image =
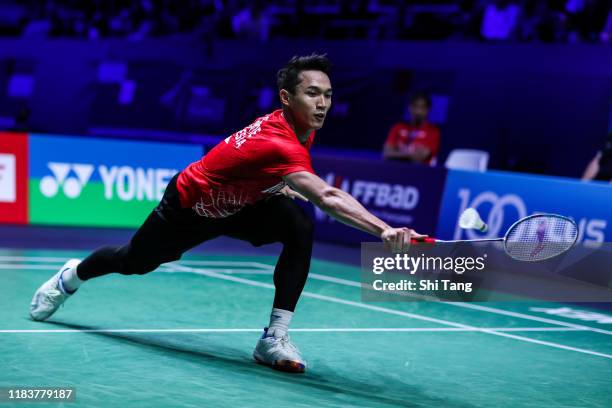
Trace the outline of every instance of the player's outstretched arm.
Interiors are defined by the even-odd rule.
[[[292,188],[302,194],[315,205],[328,214],[341,222],[369,233],[381,239],[391,251],[402,252],[408,250],[411,238],[424,237],[409,228],[393,228],[369,212],[355,199],[349,194],[340,189],[331,186],[319,177],[306,171],[290,173],[283,178]]]

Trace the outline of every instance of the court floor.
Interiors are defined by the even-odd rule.
[[[83,257],[86,252],[66,250],[30,250],[0,249],[0,284],[3,301],[0,310],[0,387],[76,387],[76,402],[62,404],[68,407],[261,407],[304,407],[309,406],[332,407],[610,407],[612,403],[612,330],[609,323],[577,320],[544,313],[565,305],[537,303],[491,303],[361,302],[358,267],[314,259],[309,280],[291,326],[291,336],[310,365],[306,375],[285,374],[254,363],[250,354],[268,318],[273,296],[272,273],[274,256],[251,257],[189,255],[146,276],[109,275],[85,284],[48,322],[32,322],[27,315],[32,292],[70,257]],[[37,403],[31,406],[62,406]],[[29,406],[22,402],[13,406]]]

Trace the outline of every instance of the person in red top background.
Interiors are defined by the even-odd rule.
[[[316,175],[312,167],[309,150],[313,142],[316,130],[321,128],[331,104],[330,62],[325,55],[295,56],[278,72],[277,81],[282,108],[255,120],[252,124],[224,139],[201,159],[191,164],[170,181],[160,203],[149,215],[128,244],[120,247],[102,247],[82,260],[71,259],[50,279],[37,290],[30,305],[30,315],[33,320],[44,320],[51,316],[67,298],[73,295],[84,281],[115,272],[125,275],[145,274],[156,269],[160,264],[180,259],[183,253],[197,245],[220,236],[226,236],[250,242],[255,246],[276,242],[282,243],[283,248],[276,265],[273,279],[276,291],[269,323],[256,345],[253,356],[256,361],[278,369],[293,372],[305,372],[306,365],[296,347],[290,342],[287,331],[309,272],[313,240],[313,222],[291,198],[298,197],[309,201],[340,221],[378,237],[394,252],[406,252],[412,239],[423,237],[407,227],[393,228],[369,212],[349,194],[328,184]]]
[[[408,106],[408,110],[410,114],[410,122],[401,122],[397,123],[391,128],[384,146],[383,157],[388,160],[405,160],[418,163],[434,165],[439,150],[440,140],[440,133],[438,128],[434,125],[428,122],[428,118],[431,107],[431,100],[428,94],[422,93],[416,93],[411,98]]]

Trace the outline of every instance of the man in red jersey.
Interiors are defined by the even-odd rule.
[[[384,146],[383,155],[385,159],[398,160],[404,160],[431,165],[435,163],[435,159],[438,153],[440,140],[440,133],[438,128],[434,125],[428,122],[429,111],[431,107],[431,101],[429,95],[422,93],[417,93],[411,97],[408,107],[410,115],[410,123],[402,122],[396,123],[390,130]]]
[[[201,243],[219,236],[227,236],[251,242],[255,246],[276,242],[282,243],[283,247],[274,272],[275,296],[269,323],[252,354],[258,362],[289,372],[304,372],[306,365],[297,349],[289,340],[287,330],[308,275],[313,241],[313,222],[291,198],[296,195],[304,197],[338,220],[379,237],[392,251],[401,252],[408,249],[411,237],[422,237],[411,229],[391,227],[370,213],[348,193],[329,185],[313,172],[309,152],[316,130],[320,128],[331,105],[330,62],[324,55],[294,57],[278,73],[278,87],[282,108],[258,119],[246,128],[226,138],[200,160],[190,165],[171,180],[160,203],[134,235],[129,244],[119,247],[104,247],[95,251],[81,262],[76,259],[69,260],[60,271],[38,289],[30,304],[30,314],[33,320],[44,320],[51,316],[65,300],[75,292],[83,281],[114,272],[126,275],[145,274],[154,270],[162,263],[178,260],[184,252]]]

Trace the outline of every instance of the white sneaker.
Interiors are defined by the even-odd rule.
[[[258,362],[279,370],[297,373],[303,373],[306,368],[306,363],[302,358],[299,351],[296,346],[292,344],[288,335],[279,338],[272,336],[266,337],[267,331],[265,327],[263,336],[259,340],[253,353],[254,359]]]
[[[60,281],[62,273],[69,269],[77,266],[81,261],[77,259],[69,259],[55,275],[41,286],[39,288],[35,293],[30,304],[30,315],[33,320],[40,321],[44,320],[51,316],[65,301],[65,300],[72,295],[65,292]]]

